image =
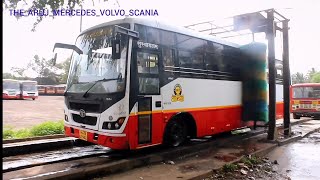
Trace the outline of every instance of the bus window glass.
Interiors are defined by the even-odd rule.
[[[203,55],[201,54],[195,53],[193,54],[192,55],[192,68],[197,69],[203,69]]]
[[[293,98],[320,98],[320,87],[294,87],[293,90]]]
[[[192,68],[191,53],[186,51],[179,51],[179,66],[181,67]]]
[[[138,52],[137,55],[137,63],[138,73],[143,73],[158,74],[158,55],[154,54],[147,53],[143,52]]]
[[[157,29],[149,27],[148,29],[147,27],[147,39],[149,43],[160,44],[160,31]]]
[[[151,78],[143,77],[139,77],[139,92],[142,94],[159,94],[159,79],[157,78]]]
[[[190,37],[185,35],[177,34],[177,45],[179,49],[192,50],[190,51],[202,52],[204,51],[205,41],[200,39]]]
[[[170,46],[174,46],[175,44],[175,36],[174,36],[175,34],[171,32],[165,31],[161,31],[161,44],[163,45]]]
[[[138,25],[140,24],[135,24],[135,31],[139,32],[139,40],[146,42],[147,42],[147,41],[146,26]]]

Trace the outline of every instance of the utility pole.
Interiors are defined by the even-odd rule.
[[[268,41],[268,60],[269,80],[269,117],[268,136],[268,140],[275,140],[277,132],[276,131],[276,120],[275,122],[276,116],[276,89],[275,78],[276,80],[275,61],[275,43],[274,39],[275,35],[274,12],[274,9],[267,11],[267,29],[266,33]]]
[[[288,33],[289,29],[288,24],[289,20],[287,19],[286,19],[282,22],[283,42],[283,87],[284,107],[284,135],[287,136],[291,134],[290,117],[290,87],[291,83],[289,63],[289,39]]]

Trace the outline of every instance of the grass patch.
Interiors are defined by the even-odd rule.
[[[255,156],[251,156],[251,158],[247,157],[241,159],[241,163],[242,162],[247,165],[249,166],[253,166],[253,165],[261,163],[261,159],[260,158]]]
[[[63,120],[59,121],[48,121],[34,126],[29,129],[28,128],[16,130],[12,127],[4,127],[3,132],[3,139],[19,139],[32,137],[39,136],[51,135],[58,134],[63,134],[64,132],[64,125]]]
[[[238,166],[235,164],[225,164],[222,169],[224,172],[230,172],[234,171],[238,169]]]

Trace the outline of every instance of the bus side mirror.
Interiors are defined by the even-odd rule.
[[[56,64],[57,57],[57,53],[54,53],[53,58],[51,60],[52,65],[55,66]]]
[[[120,59],[121,55],[120,48],[120,40],[118,39],[114,39],[116,40],[112,40],[112,59]]]

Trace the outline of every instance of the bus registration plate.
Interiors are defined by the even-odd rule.
[[[87,140],[87,132],[82,130],[79,130],[79,138],[83,140]]]

